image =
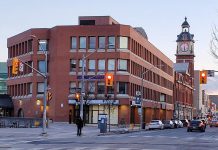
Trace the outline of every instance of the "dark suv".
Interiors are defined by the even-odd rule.
[[[190,121],[187,128],[187,132],[192,132],[194,130],[198,130],[202,132],[205,132],[205,127],[206,127],[202,120],[194,120]]]

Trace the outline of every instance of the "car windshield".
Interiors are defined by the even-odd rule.
[[[150,122],[152,123],[159,123],[159,121],[154,120],[152,121]]]
[[[168,120],[166,120],[162,122],[166,123],[170,123],[170,121]]]
[[[191,124],[199,124],[201,122],[199,121],[191,121]]]

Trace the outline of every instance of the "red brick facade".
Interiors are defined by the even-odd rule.
[[[148,122],[152,119],[171,119],[173,115],[173,84],[174,80],[173,76],[173,62],[153,45],[141,34],[134,28],[128,25],[123,25],[114,20],[110,17],[80,17],[79,23],[84,25],[66,26],[58,26],[48,29],[31,29],[12,37],[8,39],[8,69],[9,71],[8,90],[13,99],[15,107],[15,116],[20,115],[20,111],[26,117],[42,117],[42,106],[35,105],[38,98],[42,103],[43,95],[39,88],[39,83],[44,83],[44,78],[28,67],[24,65],[24,72],[12,76],[11,69],[11,61],[13,57],[17,57],[35,68],[40,69],[39,61],[45,58],[43,52],[39,51],[38,40],[47,40],[48,46],[48,84],[51,89],[49,90],[52,94],[52,99],[49,103],[48,109],[48,117],[56,121],[68,121],[70,116],[72,120],[78,112],[78,107],[75,101],[75,91],[70,91],[74,88],[81,87],[81,63],[82,55],[88,56],[86,59],[85,76],[95,76],[99,74],[104,76],[106,72],[114,73],[114,85],[110,91],[104,84],[105,80],[103,78],[99,79],[85,81],[85,92],[89,94],[90,103],[83,108],[87,110],[85,114],[87,123],[96,123],[97,115],[104,112],[106,108],[101,102],[105,100],[105,94],[109,94],[111,99],[119,102],[112,107],[114,107],[111,113],[112,123],[117,124],[124,120],[126,124],[132,122],[139,123],[138,108],[131,105],[137,91],[141,90],[141,74],[147,71],[144,75],[143,90],[143,121]],[[109,42],[114,42],[114,46],[110,47]],[[29,35],[35,35],[36,39]]]

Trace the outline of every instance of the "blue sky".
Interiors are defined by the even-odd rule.
[[[78,22],[78,16],[104,16],[109,15],[122,24],[127,24],[134,27],[139,26],[144,28],[148,36],[149,41],[153,44],[173,61],[175,62],[176,42],[177,35],[181,33],[181,25],[184,21],[184,17],[186,16],[190,25],[190,32],[195,35],[195,69],[201,70],[202,69],[213,69],[218,70],[218,60],[216,60],[211,56],[209,43],[211,39],[212,28],[214,25],[218,25],[218,0],[149,0],[112,0],[108,1],[100,0],[34,0],[0,0],[0,17],[1,21],[0,30],[0,61],[7,61],[7,38],[31,28],[49,28],[58,25],[76,25]],[[207,86],[212,87],[212,84]]]

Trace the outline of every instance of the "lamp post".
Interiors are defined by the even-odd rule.
[[[82,85],[81,92],[80,107],[80,116],[83,120],[83,102],[84,104],[83,100],[84,102],[85,91],[84,84],[85,80],[84,82],[85,70],[85,62],[86,58],[95,53],[96,51],[95,49],[93,52],[86,56],[85,55],[84,53],[82,56]],[[114,46],[114,44],[108,44],[104,46],[106,47],[105,48],[108,46]]]
[[[140,122],[140,130],[143,129],[143,112],[144,114],[143,109],[143,84],[144,78],[143,78],[145,74],[146,74],[154,68],[155,67],[162,66],[164,65],[155,65],[157,66],[152,66],[152,67],[141,74],[141,106],[139,107],[141,107]]]
[[[47,91],[47,51],[40,45],[38,37],[35,35],[29,35],[29,36],[34,38],[37,39],[37,42],[43,52],[45,56],[45,63],[44,68],[45,66],[45,71],[44,76],[41,72],[40,76],[41,74],[44,78],[44,90],[43,105],[43,122],[42,135],[43,135],[47,134],[46,129],[46,121],[47,123],[46,119],[47,121],[46,116],[46,112],[47,114],[46,109],[47,103],[46,99]]]

